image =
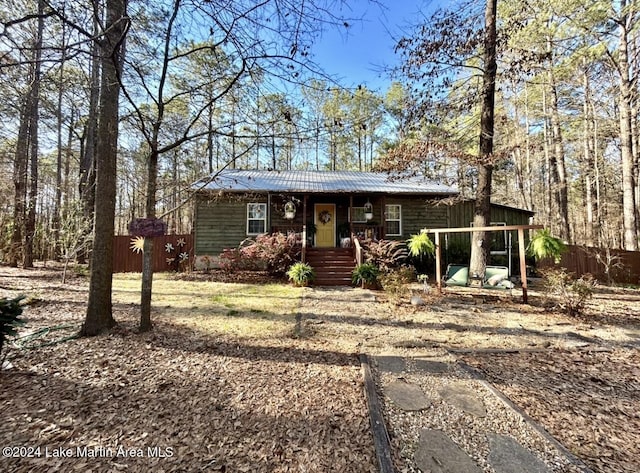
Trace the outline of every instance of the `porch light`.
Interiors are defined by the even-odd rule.
[[[296,212],[296,208],[295,204],[291,201],[290,201],[285,204],[284,208],[285,212],[285,218],[290,220],[294,219]]]
[[[373,206],[368,199],[364,206],[365,218],[368,221],[373,219]]]

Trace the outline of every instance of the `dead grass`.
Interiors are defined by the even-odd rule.
[[[154,276],[152,305],[155,320],[164,319],[178,325],[192,327],[211,335],[232,335],[241,339],[280,337],[290,332],[295,322],[295,314],[300,302],[301,290],[292,286],[274,283],[260,284],[226,283],[211,281],[177,279],[171,274],[164,273]],[[123,304],[134,304],[139,301],[141,284],[139,275],[115,275],[113,300]]]

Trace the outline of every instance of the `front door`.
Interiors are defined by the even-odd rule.
[[[315,215],[314,222],[316,226],[316,247],[335,247],[335,204],[315,204]]]

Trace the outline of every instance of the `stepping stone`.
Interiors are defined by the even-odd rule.
[[[398,374],[402,373],[406,369],[406,365],[405,361],[402,357],[387,355],[381,355],[379,356],[375,356],[374,359],[380,371]]]
[[[405,411],[419,411],[427,408],[431,406],[431,402],[426,396],[419,386],[400,380],[391,383],[384,388],[385,393],[391,400],[395,404],[401,409]]]
[[[423,429],[421,432],[414,458],[417,467],[423,472],[438,473],[481,473],[482,471],[469,455],[462,450],[443,432],[439,430]]]
[[[476,393],[467,387],[455,384],[452,384],[439,390],[438,393],[444,401],[476,417],[483,418],[487,415],[486,409],[482,400]]]
[[[490,453],[487,459],[489,463],[496,473],[551,473],[551,470],[547,467],[545,463],[511,437],[503,435],[493,434],[488,434],[490,449]]]
[[[445,362],[429,360],[421,359],[415,359],[415,366],[416,370],[422,372],[426,373],[441,374],[449,372],[449,365]]]

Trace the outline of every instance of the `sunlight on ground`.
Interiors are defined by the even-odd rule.
[[[165,274],[156,274],[153,281],[152,318],[167,317],[173,322],[212,334],[221,333],[250,338],[265,338],[284,335],[291,332],[295,324],[295,314],[300,302],[302,289],[282,284],[267,284],[263,285],[176,280]],[[113,277],[114,302],[129,304],[133,303],[138,304],[140,300],[141,278],[139,274],[119,274]]]

